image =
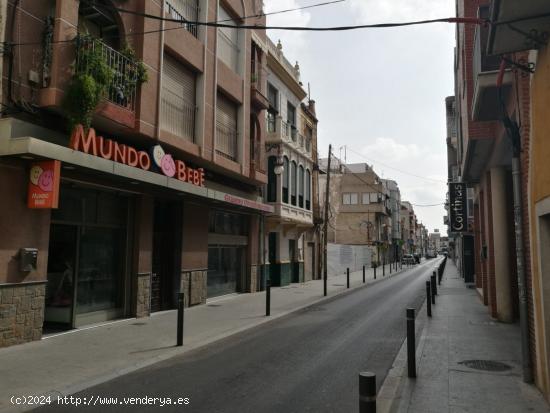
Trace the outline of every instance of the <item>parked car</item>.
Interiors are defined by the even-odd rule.
[[[415,263],[415,259],[412,254],[404,254],[402,258],[402,264],[406,264],[414,265]]]

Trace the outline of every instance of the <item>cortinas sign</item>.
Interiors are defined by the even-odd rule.
[[[467,202],[467,188],[465,184],[461,183],[449,183],[450,209],[450,232],[468,232]]]

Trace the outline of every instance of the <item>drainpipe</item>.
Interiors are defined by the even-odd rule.
[[[5,42],[5,36],[7,17],[7,0],[0,0],[0,42]],[[0,59],[0,84],[3,77],[3,63],[4,59]],[[2,88],[0,88],[0,104],[3,100]]]
[[[533,383],[533,375],[531,362],[529,330],[528,325],[528,308],[526,291],[525,270],[525,260],[523,246],[523,223],[521,199],[521,168],[520,164],[521,144],[521,136],[519,126],[516,121],[509,117],[506,108],[502,95],[502,85],[506,64],[502,59],[497,79],[497,90],[498,98],[501,108],[501,121],[512,144],[513,149],[512,162],[513,187],[515,232],[517,267],[518,289],[522,359],[523,381],[526,383]]]

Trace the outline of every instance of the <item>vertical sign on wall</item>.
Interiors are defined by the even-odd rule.
[[[39,209],[58,208],[59,194],[60,172],[61,162],[57,160],[39,162],[33,163],[30,170],[28,190],[28,198],[27,202],[28,208]]]
[[[450,219],[450,232],[456,233],[459,232],[468,232],[467,197],[467,186],[463,183],[449,183]]]

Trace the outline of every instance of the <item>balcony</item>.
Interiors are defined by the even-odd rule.
[[[94,122],[98,127],[107,128],[113,131],[122,131],[121,126],[125,128],[135,128],[135,115],[138,89],[140,86],[141,67],[140,63],[129,55],[114,49],[98,39],[87,36],[77,36],[74,42],[67,42],[67,46],[60,50],[54,49],[53,54],[57,57],[56,64],[51,66],[51,72],[56,72],[58,76],[53,76],[47,87],[40,89],[38,99],[38,105],[58,112],[62,111],[64,96],[74,74],[66,68],[73,64],[75,74],[88,74],[95,78],[107,74],[97,72],[107,67],[109,71],[108,76],[109,80],[104,100],[97,107],[94,114]],[[102,60],[101,65],[96,61],[98,57]]]
[[[237,150],[238,132],[234,129],[223,124],[219,122],[216,125],[216,154],[222,157],[232,161],[237,161]]]
[[[253,107],[260,111],[265,110],[269,108],[269,101],[266,95],[267,82],[266,79],[265,69],[263,68],[258,68],[255,72],[251,74],[251,100]]]
[[[310,210],[306,210],[302,208],[288,204],[282,203],[273,203],[274,209],[275,209],[271,217],[277,217],[277,221],[279,221],[283,223],[307,227],[313,226],[313,212]]]
[[[170,0],[166,2],[166,14],[168,18],[182,21],[182,26],[197,39],[198,36],[198,26],[186,22],[195,22],[199,20],[199,11],[198,0]]]
[[[281,116],[270,116],[268,119],[267,132],[267,136],[266,143],[278,143],[282,142],[293,143],[295,144],[297,142],[299,134],[295,126],[282,120]]]
[[[496,84],[501,60],[500,56],[490,56],[486,53],[489,31],[488,27],[481,26],[477,26],[475,33],[473,57],[473,70],[474,90],[472,102],[472,116],[474,121],[491,121],[499,119],[500,111],[500,105],[498,101],[497,86]],[[503,80],[502,93],[502,98],[506,101],[511,91],[513,77],[510,70],[506,70]],[[483,6],[479,8],[479,17],[484,18],[488,18],[489,14],[489,10],[488,6]]]
[[[545,39],[548,35],[548,27],[550,27],[550,3],[546,0],[531,0],[527,1],[509,0],[493,0],[490,15],[493,22],[491,26],[488,41],[488,52],[491,54],[504,54],[528,50],[532,49],[536,49],[546,43]],[[507,25],[502,23],[512,21],[516,21]],[[529,33],[529,38],[524,34]]]

